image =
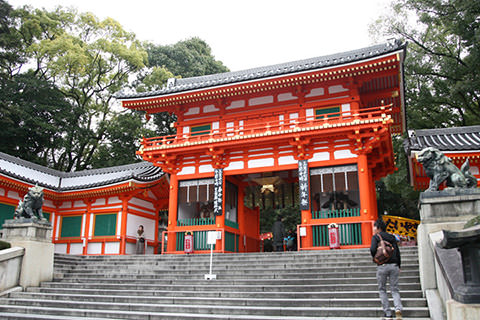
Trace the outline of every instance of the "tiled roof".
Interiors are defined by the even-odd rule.
[[[408,152],[412,150],[421,150],[427,147],[433,147],[441,151],[465,151],[480,150],[480,125],[475,126],[435,129],[411,130],[408,131],[409,138],[405,141],[405,147]]]
[[[55,170],[32,163],[0,152],[0,173],[7,176],[29,183],[35,184],[56,191],[63,191],[76,190],[104,186],[126,181],[133,180],[140,182],[145,182],[157,180],[164,174],[160,168],[154,166],[149,162],[143,162],[126,165],[67,173]]]
[[[159,90],[145,93],[117,93],[116,98],[121,99],[125,99],[149,97],[181,92],[190,90],[207,88],[221,85],[232,84],[245,81],[257,80],[274,76],[278,76],[336,66],[368,59],[405,49],[406,45],[399,41],[393,41],[388,43],[376,45],[356,50],[324,56],[307,59],[274,65],[232,72],[223,73],[180,79],[175,79],[173,85],[168,85]]]

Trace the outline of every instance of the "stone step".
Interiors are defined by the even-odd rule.
[[[357,253],[345,254],[323,254],[319,253],[306,255],[301,253],[279,253],[258,255],[252,254],[214,254],[214,260],[220,262],[224,261],[229,263],[238,262],[258,262],[297,261],[302,261],[317,262],[324,261],[327,256],[330,261],[350,259],[362,259],[371,261],[371,257],[369,251],[356,249]],[[133,261],[146,262],[156,262],[180,264],[183,262],[193,263],[198,262],[209,262],[209,255],[159,255],[113,256],[84,256],[77,259],[70,260],[69,257],[55,258],[55,265],[81,264],[86,262],[90,264],[103,263],[107,263],[111,265],[120,264],[127,264]],[[402,251],[402,259],[408,260],[413,259],[417,260],[417,252],[414,251],[406,253]]]
[[[284,285],[280,284],[274,285],[258,285],[254,284],[248,285],[235,285],[227,284],[223,285],[214,281],[207,282],[205,281],[198,285],[178,284],[157,285],[159,284],[120,283],[116,282],[112,283],[91,282],[77,283],[72,282],[67,284],[62,282],[45,282],[40,285],[43,287],[57,288],[67,286],[72,287],[94,289],[121,289],[119,288],[134,290],[170,290],[193,291],[244,291],[257,292],[262,291],[266,292],[287,291],[297,292],[306,291],[332,291],[355,290],[359,292],[366,290],[376,290],[377,286],[376,281],[371,281],[364,283],[351,283],[329,284],[307,285]],[[417,282],[413,283],[399,283],[400,290],[420,290],[420,283]]]
[[[314,279],[287,279],[283,278],[269,279],[233,279],[224,277],[218,274],[214,285],[229,286],[279,286],[283,285],[288,286],[302,286],[306,285],[313,286],[318,285],[353,284],[376,283],[376,277],[354,277],[346,278],[342,277],[332,278],[323,278],[319,277]],[[66,278],[61,280],[61,283],[91,283],[93,282],[105,284],[109,284],[113,283],[120,284],[149,284],[154,281],[156,286],[181,285],[186,285],[201,286],[206,284],[205,280],[200,278],[194,279],[176,279],[150,278],[143,279],[136,277],[131,277],[119,278],[111,277],[85,278],[78,277],[74,278]],[[413,283],[421,281],[418,276],[402,276],[400,279],[400,284]]]
[[[245,298],[203,297],[194,297],[190,296],[186,297],[145,296],[86,294],[70,294],[66,295],[61,293],[48,293],[18,292],[9,297],[19,299],[31,299],[54,300],[88,302],[92,301],[99,302],[106,302],[128,304],[136,303],[157,304],[176,304],[205,305],[205,304],[238,306],[242,305],[249,306],[275,306],[279,307],[291,305],[298,307],[345,307],[349,306],[356,307],[366,306],[370,307],[374,307],[378,306],[378,297],[372,298],[335,298],[303,298],[287,299],[266,297],[262,298]],[[422,298],[402,298],[403,307],[426,307],[426,300]]]
[[[0,311],[5,312],[12,312],[8,306],[45,308],[66,309],[72,310],[66,315],[80,316],[77,314],[73,314],[73,310],[96,310],[99,314],[94,316],[103,316],[104,311],[114,311],[120,314],[124,311],[135,312],[148,312],[151,320],[153,314],[160,313],[167,313],[212,314],[229,316],[232,315],[282,316],[289,317],[299,316],[308,317],[315,317],[340,316],[351,317],[358,316],[363,317],[376,316],[381,317],[383,312],[377,307],[355,307],[351,306],[343,307],[330,307],[326,306],[318,307],[298,307],[291,304],[282,307],[272,306],[238,306],[205,304],[193,306],[189,304],[161,304],[131,303],[127,305],[120,303],[107,303],[92,301],[87,303],[75,301],[67,301],[35,299],[0,299]],[[405,316],[420,317],[429,317],[428,308],[424,307],[405,307],[403,311]]]
[[[295,270],[280,272],[279,271],[258,273],[248,272],[242,270],[234,272],[228,271],[218,272],[214,268],[213,272],[217,272],[217,278],[228,279],[243,279],[247,277],[251,279],[321,279],[342,277],[344,278],[367,277],[375,277],[375,270],[367,271],[358,271],[346,272],[348,271],[327,272],[319,270],[313,270],[310,272],[299,272]],[[122,278],[151,279],[151,280],[162,279],[172,280],[181,278],[186,279],[203,279],[204,274],[209,270],[200,271],[180,272],[153,272],[146,270],[136,272],[132,271],[128,273],[123,271],[98,271],[89,273],[77,272],[63,273],[55,272],[54,278],[58,280],[67,279],[76,279],[111,278],[117,279]],[[401,277],[419,277],[418,270],[402,270]]]
[[[229,291],[222,292],[218,291],[203,291],[200,289],[194,291],[182,290],[169,291],[167,290],[157,290],[111,289],[100,289],[69,287],[32,287],[27,289],[27,292],[38,293],[49,293],[65,295],[75,294],[84,295],[92,294],[95,295],[118,295],[131,296],[154,297],[158,296],[163,297],[190,297],[197,296],[217,298],[217,297],[226,298],[258,298],[262,299],[266,298],[279,299],[323,299],[335,297],[341,299],[354,299],[359,297],[360,294],[362,298],[378,298],[378,290],[368,291],[364,290],[359,293],[359,291],[351,291],[347,290],[337,291],[321,291],[323,292],[301,291],[296,292],[286,291],[267,292]],[[421,291],[415,290],[404,290],[400,293],[404,296],[412,298],[423,299],[423,295]]]
[[[214,254],[213,273],[217,274],[217,280],[209,281],[203,279],[209,268],[209,255],[146,255],[124,256],[72,256],[56,253],[54,267],[55,281],[41,283],[41,287],[27,288],[26,292],[11,293],[8,298],[0,299],[0,318],[15,319],[73,319],[88,318],[93,320],[110,319],[171,319],[292,320],[320,320],[327,319],[368,320],[379,319],[382,315],[376,280],[376,267],[373,263],[368,249],[364,249],[269,253]],[[427,303],[420,290],[418,266],[417,248],[402,248],[402,271],[400,281],[400,289],[404,306],[404,319],[425,320],[429,318]]]
[[[320,316],[310,317],[304,317],[296,316],[292,317],[282,316],[267,316],[263,315],[259,316],[251,315],[233,315],[219,314],[221,315],[209,314],[163,313],[161,314],[157,313],[121,312],[123,313],[106,311],[101,314],[106,318],[99,318],[97,310],[78,310],[67,309],[63,310],[47,308],[37,309],[39,308],[18,307],[18,313],[12,313],[8,312],[2,313],[2,316],[10,320],[22,320],[26,319],[33,320],[65,320],[63,313],[69,312],[71,313],[76,312],[85,316],[78,317],[69,315],[68,320],[76,320],[88,318],[90,320],[133,319],[168,320],[378,320],[378,317],[347,317],[343,316],[339,317],[324,317]],[[430,318],[420,317],[404,317],[403,320],[430,320]],[[60,316],[48,314],[49,310],[58,314],[63,314]],[[16,308],[13,306],[9,306],[10,309]],[[26,313],[31,311],[33,314]],[[112,317],[107,318],[108,315]]]
[[[349,260],[336,262],[324,261],[320,261],[315,263],[291,262],[282,263],[280,262],[262,263],[258,262],[244,263],[219,263],[214,260],[213,262],[213,266],[218,269],[228,269],[232,270],[245,269],[273,269],[281,267],[285,269],[302,268],[321,266],[324,268],[331,268],[333,269],[342,267],[357,268],[355,269],[362,268],[375,267],[375,265],[370,258],[370,260]],[[168,265],[151,263],[153,264],[141,263],[133,261],[128,264],[117,265],[105,263],[103,264],[86,264],[78,265],[68,270],[88,270],[92,268],[97,269],[133,269],[137,270],[148,269],[173,270],[194,270],[203,267],[207,267],[211,264],[209,262],[193,264],[192,263],[172,264]],[[403,262],[401,267],[405,266],[418,265],[418,261],[410,261],[408,260]]]

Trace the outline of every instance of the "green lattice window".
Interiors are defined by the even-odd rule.
[[[207,124],[203,125],[193,126],[191,128],[191,136],[195,136],[209,134],[211,129],[211,124]]]
[[[60,235],[62,238],[71,237],[80,237],[81,233],[82,220],[82,216],[64,216],[61,220],[61,231]]]
[[[340,106],[337,106],[333,107],[319,108],[315,110],[315,115],[316,119],[320,119],[324,117],[325,116],[329,118],[332,117],[339,117],[340,115]]]
[[[113,236],[116,234],[116,230],[117,214],[115,213],[113,214],[96,214],[95,217],[95,221],[94,236]]]

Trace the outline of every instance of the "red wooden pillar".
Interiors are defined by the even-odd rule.
[[[247,252],[247,248],[244,240],[246,236],[245,223],[246,219],[245,215],[244,198],[244,186],[240,184],[240,185],[237,186],[238,190],[237,204],[237,219],[239,227],[240,237],[239,242],[240,240],[239,251],[240,252]]]
[[[374,212],[376,209],[376,203],[373,203],[372,198],[372,191],[375,195],[375,190],[374,186],[372,187],[373,183],[371,174],[368,167],[368,153],[361,152],[358,157],[358,176],[360,195],[361,221],[373,221]],[[362,225],[362,244],[369,244],[371,240],[372,234],[372,228],[371,223],[367,223],[363,222]]]
[[[121,230],[120,234],[121,238],[120,247],[120,254],[125,256],[126,252],[126,237],[127,239],[126,232],[127,227],[128,207],[128,203],[129,197],[125,196],[121,196],[123,197],[120,197],[122,201],[122,214],[121,216],[122,218],[120,222],[121,224]]]
[[[177,218],[178,196],[178,177],[176,173],[172,173],[170,176],[170,186],[169,201],[169,205],[168,224],[167,231],[175,231],[177,224]],[[175,232],[169,232],[168,235],[167,252],[174,252],[176,249],[176,236]]]
[[[91,205],[94,200],[92,199],[83,199],[84,203],[88,206],[87,207],[85,214],[85,227],[83,235],[84,243],[83,251],[83,255],[87,255],[88,253],[88,248],[90,233],[89,235],[90,227],[90,222],[92,213],[91,212]]]

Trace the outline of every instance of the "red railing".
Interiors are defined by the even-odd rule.
[[[340,111],[327,114],[317,115],[313,115],[297,118],[289,118],[290,113],[275,113],[259,115],[254,117],[246,117],[242,126],[226,128],[213,129],[191,133],[184,133],[178,131],[176,135],[172,135],[150,138],[143,138],[142,145],[143,150],[162,148],[171,148],[179,146],[192,145],[209,142],[228,141],[247,138],[253,138],[261,135],[264,136],[286,134],[294,132],[315,130],[332,127],[342,124],[351,125],[374,122],[386,119],[392,115],[392,105],[391,105],[363,109],[354,111],[350,110],[342,112]],[[285,119],[279,119],[282,114]]]

